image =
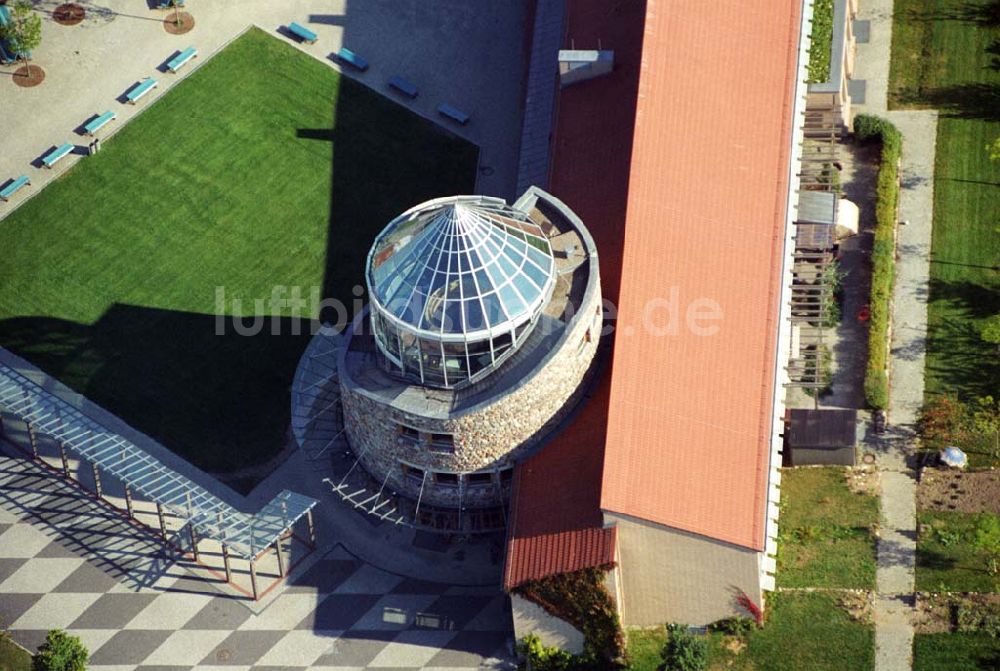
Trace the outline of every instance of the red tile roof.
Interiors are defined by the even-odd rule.
[[[572,0],[567,3],[567,35],[578,49],[602,47],[616,51],[613,74],[560,91],[549,189],[580,215],[595,239],[600,254],[603,295],[618,305],[618,325],[639,324],[649,298],[669,298],[669,287],[677,286],[683,306],[696,297],[714,299],[725,313],[717,336],[656,337],[642,331],[616,336],[613,363],[571,425],[516,470],[504,585],[607,562],[615,540],[602,527],[602,508],[758,549],[762,549],[781,246],[800,11],[798,0],[657,0],[609,3],[604,0]]]
[[[800,0],[648,0],[629,195],[601,501],[602,508],[758,550],[762,550],[776,357],[776,341],[795,81],[798,68]],[[651,300],[669,298],[677,291],[677,334],[658,335],[644,325]],[[696,301],[711,301],[722,311],[714,335],[699,335],[685,325],[685,310]],[[669,310],[662,308],[647,322],[666,328]]]

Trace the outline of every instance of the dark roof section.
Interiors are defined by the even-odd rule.
[[[615,44],[615,70],[609,75],[559,91],[549,191],[579,215],[593,237],[598,248],[603,298],[617,304],[632,145],[641,58],[645,5],[644,1],[609,4],[604,0],[577,0],[567,4],[566,35],[573,35],[573,45],[582,49]],[[610,563],[614,554],[614,531],[602,529],[603,517],[599,506],[610,381],[608,366],[598,372],[591,398],[582,402],[576,417],[546,447],[517,467],[513,491],[504,584],[507,590],[529,579]]]
[[[792,448],[829,448],[852,447],[856,444],[857,432],[857,410],[851,409],[791,409],[789,413],[788,445]]]

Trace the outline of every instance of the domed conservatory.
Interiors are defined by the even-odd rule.
[[[560,424],[580,397],[598,345],[603,321],[596,248],[583,223],[561,201],[534,187],[511,205],[501,199],[479,196],[457,196],[427,201],[398,216],[377,236],[366,262],[366,281],[370,299],[369,310],[347,330],[337,363],[344,432],[353,454],[374,482],[408,505],[410,515],[419,525],[441,510],[473,511],[500,508],[508,498],[514,463],[532,451]]]
[[[552,294],[556,281],[556,270],[551,245],[539,225],[504,202],[475,197],[456,197],[429,201],[405,213],[391,223],[376,240],[368,259],[367,281],[371,305],[372,328],[382,354],[396,373],[413,383],[442,388],[460,388],[473,384],[501,366],[524,342]]]

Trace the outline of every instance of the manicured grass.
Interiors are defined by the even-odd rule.
[[[627,632],[627,650],[630,663],[628,667],[631,671],[656,671],[662,663],[661,653],[666,641],[666,633],[664,627],[646,630],[635,630]]]
[[[985,146],[1000,134],[1000,3],[996,0],[896,0],[893,33],[893,56],[890,81],[890,102],[896,106],[931,107],[941,109],[936,152],[934,217],[926,388],[927,395],[946,392],[966,397],[990,395],[1000,396],[1000,361],[995,347],[980,340],[977,328],[985,318],[1000,311],[1000,164],[989,160]]]
[[[6,635],[0,634],[0,671],[29,671],[32,667],[32,658],[30,654],[12,642]]]
[[[872,530],[878,519],[878,500],[876,496],[852,492],[846,482],[847,469],[839,467],[787,469],[782,472],[780,532],[778,547],[778,585],[782,587],[827,587],[873,589],[875,581],[875,537]]]
[[[872,624],[854,621],[839,604],[835,595],[821,593],[773,593],[769,598],[767,621],[762,629],[753,631],[744,642],[717,633],[709,634],[709,670],[714,671],[729,669],[735,671],[841,671],[845,669],[860,671],[873,668],[874,650],[874,630]],[[632,671],[654,671],[660,663],[659,654],[665,641],[665,630],[660,628],[641,632],[629,632],[629,652]]]
[[[989,575],[987,563],[990,553],[975,546],[977,522],[984,513],[977,514],[941,511],[920,512],[918,519],[922,528],[926,527],[928,531],[919,533],[917,549],[916,586],[917,591],[955,591],[988,592],[1000,591],[1000,576]]]
[[[937,634],[918,634],[914,637],[913,658],[913,671],[988,671],[1000,668],[1000,639],[984,634],[960,633],[941,633]]]
[[[291,308],[268,305],[274,287],[301,287],[302,296],[336,297],[351,310],[354,286],[363,284],[363,262],[374,236],[398,213],[425,199],[473,190],[478,149],[264,32],[253,29],[215,56],[107,142],[99,155],[86,159],[0,224],[0,248],[6,253],[0,272],[0,342],[206,470],[227,471],[264,462],[288,441],[290,382],[309,333],[290,334]],[[269,316],[258,335],[239,336],[229,322],[224,335],[216,335],[216,315]],[[216,305],[216,287],[243,304]],[[316,317],[312,304],[299,314]]]

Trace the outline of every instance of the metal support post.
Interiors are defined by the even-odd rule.
[[[167,532],[165,520],[162,506],[158,501],[156,504],[156,509],[161,532],[161,535],[164,540],[167,538]]]
[[[94,479],[95,489],[96,494],[98,498],[103,498],[103,493],[99,469],[97,463],[92,463],[92,471]]]

